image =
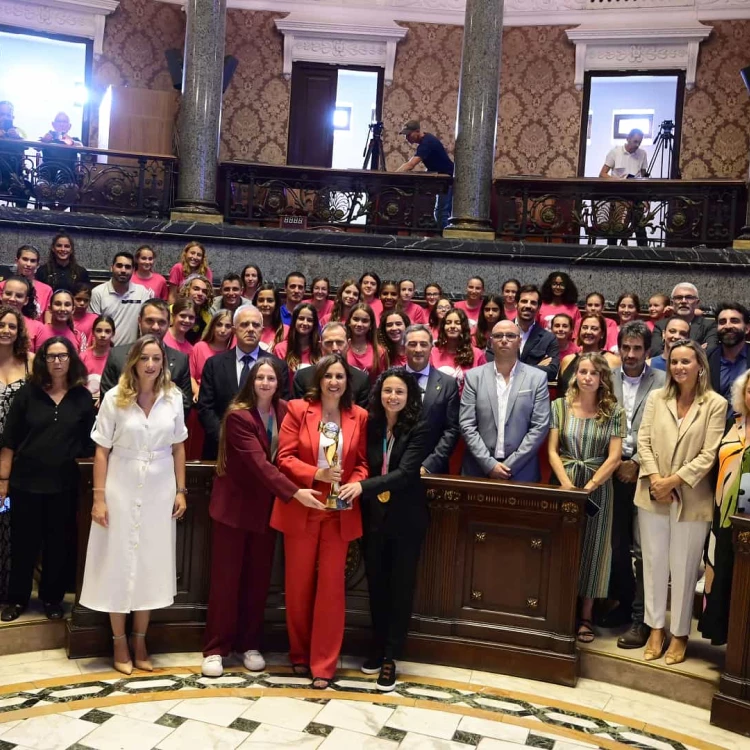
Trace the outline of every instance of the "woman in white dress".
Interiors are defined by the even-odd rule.
[[[152,671],[145,640],[151,610],[172,605],[176,591],[176,521],[184,516],[186,505],[184,442],[187,438],[180,390],[171,382],[163,344],[152,334],[138,339],[132,347],[118,385],[105,394],[91,437],[97,445],[94,463],[92,520],[80,603],[88,608],[109,613],[113,635],[115,668],[126,674],[132,673],[133,663],[125,636],[126,613],[133,612],[132,649],[136,668]]]

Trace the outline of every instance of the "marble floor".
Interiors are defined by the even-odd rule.
[[[396,692],[382,696],[374,688],[374,679],[358,672],[359,660],[344,657],[333,688],[322,692],[310,690],[308,681],[292,676],[284,655],[270,654],[265,673],[250,674],[239,665],[229,666],[221,679],[200,676],[200,654],[155,654],[155,673],[136,672],[127,678],[113,671],[107,659],[68,660],[61,649],[0,657],[0,750],[71,750],[234,749],[257,750],[283,748],[341,750],[519,750],[522,746],[562,750],[637,748],[648,750],[750,750],[750,739],[710,726],[708,711],[633,690],[584,679],[571,688],[480,671],[401,662]]]

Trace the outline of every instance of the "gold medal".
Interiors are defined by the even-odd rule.
[[[378,494],[377,498],[381,503],[385,503],[389,502],[391,494],[390,491],[385,491]]]

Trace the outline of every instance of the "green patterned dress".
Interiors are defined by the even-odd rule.
[[[564,398],[558,398],[552,403],[551,428],[559,431],[559,451],[567,476],[576,487],[583,488],[608,457],[611,437],[625,438],[627,424],[624,410],[618,404],[609,419],[599,422],[596,417],[582,419],[575,416]],[[611,540],[613,493],[612,479],[609,479],[592,493],[587,504],[587,517],[579,576],[579,596],[586,598],[605,598],[608,593],[611,559]]]

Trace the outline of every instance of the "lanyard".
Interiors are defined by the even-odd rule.
[[[383,438],[382,447],[383,457],[381,471],[381,475],[384,475],[388,473],[388,466],[392,449],[394,443],[394,439],[392,436],[389,441],[384,434]]]
[[[269,449],[272,445],[273,433],[273,428],[274,424],[273,419],[273,412],[270,412],[269,415],[266,426],[266,431],[269,444]]]

